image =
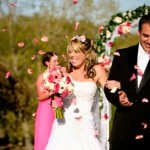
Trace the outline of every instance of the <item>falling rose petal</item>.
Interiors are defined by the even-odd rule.
[[[73,3],[76,4],[78,3],[78,0],[73,0]]]
[[[4,28],[3,30],[2,28],[2,32],[7,32],[8,30],[8,28]]]
[[[5,78],[10,78],[8,77],[12,74],[8,71],[5,75]]]
[[[138,135],[134,138],[136,139],[139,140],[137,139],[142,139],[143,137],[143,135]]]
[[[139,76],[143,76],[143,71],[140,69],[137,70]]]
[[[19,42],[18,45],[18,47],[23,47],[24,46],[24,42]]]
[[[57,60],[58,56],[54,53],[53,52],[54,57],[54,61]]]
[[[100,25],[98,29],[98,32],[101,33],[104,29],[105,28],[104,25]]]
[[[34,113],[33,112],[32,117],[35,117],[36,115],[36,113]]]
[[[31,60],[35,60],[36,56],[35,53],[31,58]]]
[[[30,68],[28,68],[27,72],[28,70],[28,74],[32,74],[33,72],[34,71]]]
[[[139,66],[138,65],[134,65],[135,70],[136,69],[139,69]]]
[[[70,37],[66,36],[64,37],[67,39]]]
[[[108,117],[108,114],[106,113],[105,112],[104,117],[107,121]]]
[[[41,39],[42,42],[48,42],[48,37],[47,36],[43,36]]]
[[[118,52],[114,52],[114,55],[119,56],[120,56],[120,53]]]
[[[115,85],[111,90],[110,92],[113,93],[115,93],[117,89],[117,87]]]
[[[16,3],[10,3],[10,6],[15,7],[17,6]]]
[[[130,81],[131,81],[135,79],[136,79],[136,75],[133,73],[130,79]]]
[[[148,103],[150,101],[148,99],[144,98],[143,97],[142,102]]]
[[[140,123],[143,125],[143,129],[146,129],[147,128],[147,124],[145,123]]]
[[[63,54],[62,53],[62,57],[65,62],[67,60],[65,55]]]
[[[140,66],[136,65],[133,67],[136,69],[139,76],[143,76],[143,71],[138,67]]]
[[[38,39],[36,38],[34,38],[34,43],[37,44],[38,43]]]
[[[44,55],[45,53],[43,50],[39,50],[39,53],[40,55]]]
[[[76,22],[75,25],[75,31],[77,31],[79,24],[79,22]]]

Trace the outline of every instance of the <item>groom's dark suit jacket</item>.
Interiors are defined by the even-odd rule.
[[[111,144],[121,145],[124,146],[127,144],[130,146],[136,145],[137,147],[141,146],[141,148],[144,144],[144,146],[142,150],[145,150],[145,144],[149,145],[149,150],[150,150],[150,60],[148,63],[141,81],[139,88],[138,88],[137,84],[137,71],[134,66],[138,64],[137,63],[138,45],[136,45],[131,47],[115,51],[120,54],[120,56],[116,55],[114,55],[112,66],[110,71],[108,80],[116,80],[120,82],[121,84],[121,90],[123,90],[127,95],[129,99],[129,100],[133,102],[133,106],[129,107],[124,107],[120,105],[118,97],[118,91],[114,92],[116,93],[111,93],[105,86],[104,91],[109,102],[115,105],[116,107],[116,111],[114,116],[114,120],[109,140]],[[144,137],[140,139],[135,139],[136,135],[141,135]],[[130,80],[133,75],[135,75],[136,77],[134,80]]]

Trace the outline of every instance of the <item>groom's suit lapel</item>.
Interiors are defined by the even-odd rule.
[[[137,82],[138,84],[137,79],[137,70],[133,67],[138,64],[137,63],[138,49],[138,45],[137,45],[133,47],[131,47],[133,48],[128,50],[132,52],[131,53],[128,60],[128,66],[130,69],[130,74],[131,72],[130,77],[134,74],[136,77],[135,79],[130,82],[132,82],[134,87],[137,92],[138,90],[138,86]]]

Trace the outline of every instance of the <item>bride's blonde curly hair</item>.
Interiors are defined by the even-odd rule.
[[[86,74],[85,73],[85,78],[92,78],[92,79],[96,76],[96,72],[93,67],[94,66],[98,64],[97,53],[97,47],[94,41],[91,40],[83,35],[82,36],[78,35],[77,35],[73,37],[70,41],[67,47],[67,53],[70,49],[73,50],[80,51],[87,55],[86,59],[85,60],[85,65],[84,70]],[[72,72],[74,67],[73,67],[71,63],[69,61],[68,67],[67,65],[66,69],[68,73]]]

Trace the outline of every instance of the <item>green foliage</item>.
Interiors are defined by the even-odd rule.
[[[113,46],[111,50],[111,54],[112,54],[116,51],[115,50],[131,46],[137,44],[139,40],[139,36],[138,38],[137,34],[131,33],[126,34],[124,36],[124,34],[119,37],[115,38]]]
[[[108,43],[110,42],[114,42],[114,40],[118,35],[117,31],[115,31],[116,27],[117,27],[122,24],[124,23],[131,22],[135,21],[136,20],[141,17],[141,16],[149,13],[150,11],[150,6],[142,5],[144,6],[141,6],[135,9],[136,10],[127,11],[123,13],[120,12],[112,16],[111,18],[105,26],[103,30],[100,34],[98,38],[97,39],[98,50],[98,54],[101,55],[105,53],[108,55],[110,55],[111,54],[107,51],[111,50],[111,45],[109,49],[108,46],[109,48]]]
[[[24,130],[22,124],[25,120],[27,120],[32,117],[31,116],[32,111],[27,108],[30,106],[30,91],[27,89],[29,88],[25,81],[21,80],[17,80],[11,76],[7,79],[5,78],[5,74],[7,70],[0,64],[0,76],[1,74],[0,83],[0,118],[1,122],[0,123],[0,127],[1,127],[5,130],[5,134],[8,136],[10,141],[13,142],[19,141],[21,138],[23,141],[24,137]],[[16,127],[17,128],[17,132],[13,132],[16,131]]]

